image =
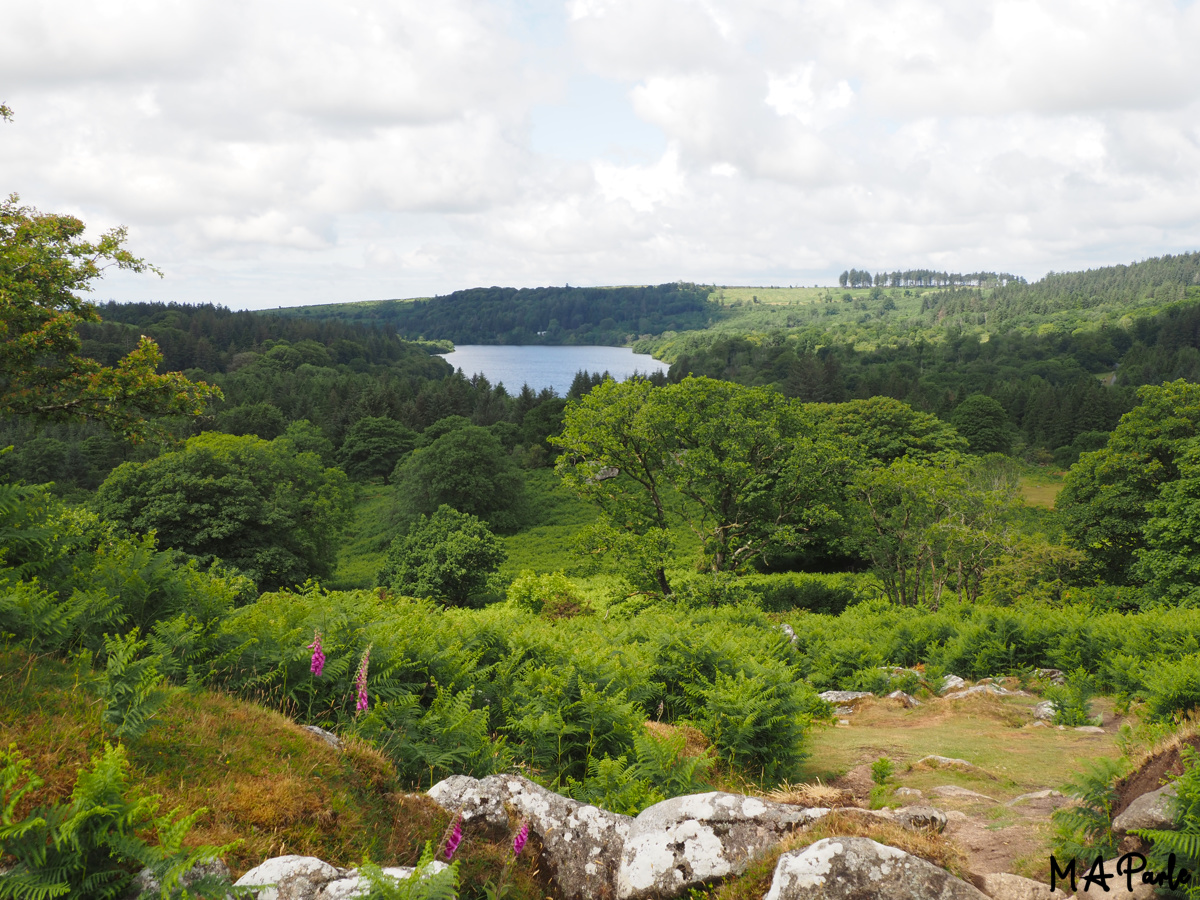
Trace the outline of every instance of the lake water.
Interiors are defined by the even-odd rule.
[[[468,377],[481,372],[493,385],[502,382],[510,394],[516,394],[526,382],[535,392],[551,387],[561,396],[565,396],[577,372],[583,370],[594,373],[608,372],[619,381],[625,380],[635,373],[648,374],[659,371],[666,372],[670,366],[646,354],[636,354],[629,348],[601,346],[491,345],[458,345],[453,352],[441,355],[457,369],[461,368]]]

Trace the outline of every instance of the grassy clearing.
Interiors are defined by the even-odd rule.
[[[868,701],[849,717],[850,726],[815,726],[811,734],[810,755],[803,767],[802,780],[833,781],[859,766],[887,755],[895,763],[897,784],[925,791],[940,785],[958,785],[1002,801],[1030,791],[1059,788],[1076,772],[1082,760],[1121,755],[1114,735],[1096,735],[1029,726],[1033,721],[1030,709],[1036,698],[973,698],[957,701],[931,699],[914,709],[905,709],[887,700]],[[967,760],[980,770],[974,773],[914,766],[918,760],[930,754]],[[1093,701],[1097,712],[1111,717],[1111,703],[1099,698]]]
[[[1020,493],[1027,504],[1048,509],[1054,509],[1057,496],[1063,487],[1063,473],[1039,473],[1023,475],[1020,480]]]
[[[353,520],[342,536],[337,565],[326,587],[336,590],[352,590],[373,587],[378,573],[383,564],[387,549],[397,530],[393,509],[392,488],[379,484],[361,484],[356,494]]]

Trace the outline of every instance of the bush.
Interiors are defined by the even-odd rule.
[[[478,597],[487,589],[490,576],[496,572],[507,555],[499,541],[479,518],[442,505],[431,517],[420,516],[405,535],[394,540],[389,548],[385,563],[378,576],[377,583],[398,593],[420,597],[433,597],[455,605],[463,605]]]
[[[838,615],[857,600],[858,596],[849,578],[834,576],[823,577],[798,575],[779,576],[750,576],[745,579],[747,586],[758,595],[760,605],[763,610],[771,612],[802,610],[829,615]]]
[[[1064,860],[1075,859],[1086,869],[1098,854],[1108,860],[1117,854],[1118,842],[1111,828],[1112,812],[1117,798],[1115,784],[1125,771],[1124,761],[1107,758],[1099,758],[1088,763],[1088,767],[1063,788],[1065,794],[1079,801],[1077,805],[1060,808],[1052,813],[1051,820],[1056,829],[1051,841],[1053,853]]]
[[[546,613],[550,617],[561,617],[572,608],[576,611],[582,610],[584,602],[580,596],[574,583],[561,572],[537,574],[524,569],[511,585],[507,593],[508,603],[536,614]]]

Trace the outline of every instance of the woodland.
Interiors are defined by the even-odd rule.
[[[1047,669],[1067,674],[1047,692],[1064,727],[1090,723],[1097,702],[1118,705],[1136,724],[1128,740],[1159,738],[1195,724],[1200,677],[1200,253],[1025,282],[993,274],[851,278],[835,289],[699,287],[480,289],[422,301],[251,313],[210,305],[90,303],[84,296],[108,264],[143,270],[119,229],[89,243],[78,219],[35,211],[12,196],[0,206],[0,461],[0,862],[0,897],[123,897],[137,869],[150,866],[170,897],[194,862],[223,854],[243,870],[283,844],[340,861],[415,861],[449,823],[429,812],[402,834],[387,806],[450,775],[519,772],[558,792],[624,814],[713,786],[766,793],[830,772],[813,748],[836,718],[825,689],[936,696],[946,676],[1035,680]],[[672,362],[668,376],[619,382],[581,371],[565,397],[465,376],[434,355],[451,341],[523,341],[632,343]],[[350,760],[327,776],[338,798],[253,826],[214,785],[292,756],[256,748],[267,713],[343,735]],[[514,856],[480,843],[451,868],[462,897],[496,895]],[[1052,847],[1081,859],[1112,836],[1081,815],[1057,818]],[[260,805],[286,810],[300,781],[277,774]],[[510,897],[544,896],[531,866],[504,885]],[[888,766],[880,765],[878,804],[889,802]],[[220,880],[189,890],[224,897]]]

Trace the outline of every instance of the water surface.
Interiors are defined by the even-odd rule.
[[[566,394],[576,373],[581,370],[597,373],[608,372],[618,381],[624,381],[636,372],[643,374],[668,370],[669,365],[646,354],[635,354],[630,348],[602,346],[486,345],[459,345],[453,352],[441,355],[457,369],[461,368],[468,377],[481,372],[492,384],[503,383],[510,394],[516,394],[526,382],[535,392],[550,387],[561,396]]]

